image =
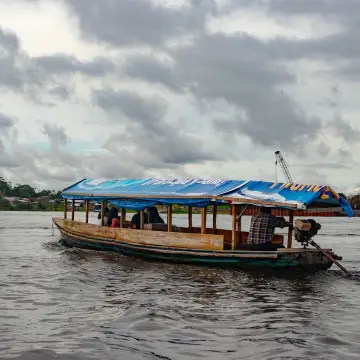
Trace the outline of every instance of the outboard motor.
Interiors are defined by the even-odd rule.
[[[342,257],[335,254],[331,251],[325,251],[311,238],[317,234],[319,229],[321,229],[321,225],[312,219],[308,219],[304,220],[300,219],[295,220],[294,235],[295,240],[299,242],[306,248],[309,243],[325,256],[339,267],[348,277],[352,277],[352,274],[341,265],[337,260],[342,260]]]
[[[297,219],[295,222],[294,232],[294,236],[295,240],[301,243],[304,248],[308,247],[309,242],[313,236],[317,235],[319,229],[320,231],[321,227],[321,224],[317,223],[315,220],[311,219]]]

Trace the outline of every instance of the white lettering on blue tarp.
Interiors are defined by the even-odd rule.
[[[142,184],[141,186],[150,185],[171,185],[169,186],[176,185],[186,185],[191,182],[195,180],[193,179],[177,178],[179,179],[152,179],[149,181]]]
[[[85,184],[85,185],[90,186],[97,186],[101,184],[105,183],[109,181],[109,180],[104,178],[102,179],[98,179],[92,180],[86,183]]]
[[[173,178],[169,179],[152,179],[149,181],[142,184],[142,186],[149,185],[167,185],[171,186],[176,185],[189,185],[193,184],[206,185],[211,185],[218,186],[222,184],[228,180],[201,179],[197,179],[177,178],[171,179]]]
[[[218,186],[222,184],[228,180],[221,180],[205,179],[201,179],[197,181],[196,180],[196,184],[207,185],[211,185]]]

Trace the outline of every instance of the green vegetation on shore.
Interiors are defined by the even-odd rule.
[[[38,190],[27,184],[18,184],[14,185],[10,182],[1,177],[0,178],[0,210],[28,211],[54,211],[63,210],[62,199],[59,191],[50,190],[46,189]]]

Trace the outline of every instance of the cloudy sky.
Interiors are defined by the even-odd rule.
[[[29,183],[39,188],[61,188],[85,177],[190,177],[275,180],[274,151],[282,150],[296,182],[329,184],[339,191],[348,191],[360,185],[360,169],[357,158],[359,152],[360,126],[359,117],[360,44],[358,40],[360,1],[353,0],[56,0],[0,0],[0,175],[16,183]],[[280,167],[277,172],[279,180],[284,180]]]

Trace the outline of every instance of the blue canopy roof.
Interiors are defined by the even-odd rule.
[[[352,210],[349,202],[334,191],[329,186],[323,185],[287,184],[285,183],[239,180],[186,179],[181,178],[173,178],[169,179],[121,179],[111,180],[99,179],[95,180],[89,179],[84,179],[62,191],[62,197],[69,199],[84,199],[99,201],[108,200],[116,206],[129,209],[141,210],[151,206],[162,204],[176,204],[190,206],[202,207],[213,204],[231,203],[237,204],[243,203],[248,204],[296,209],[306,209],[315,207],[342,207],[348,216],[352,216]]]

